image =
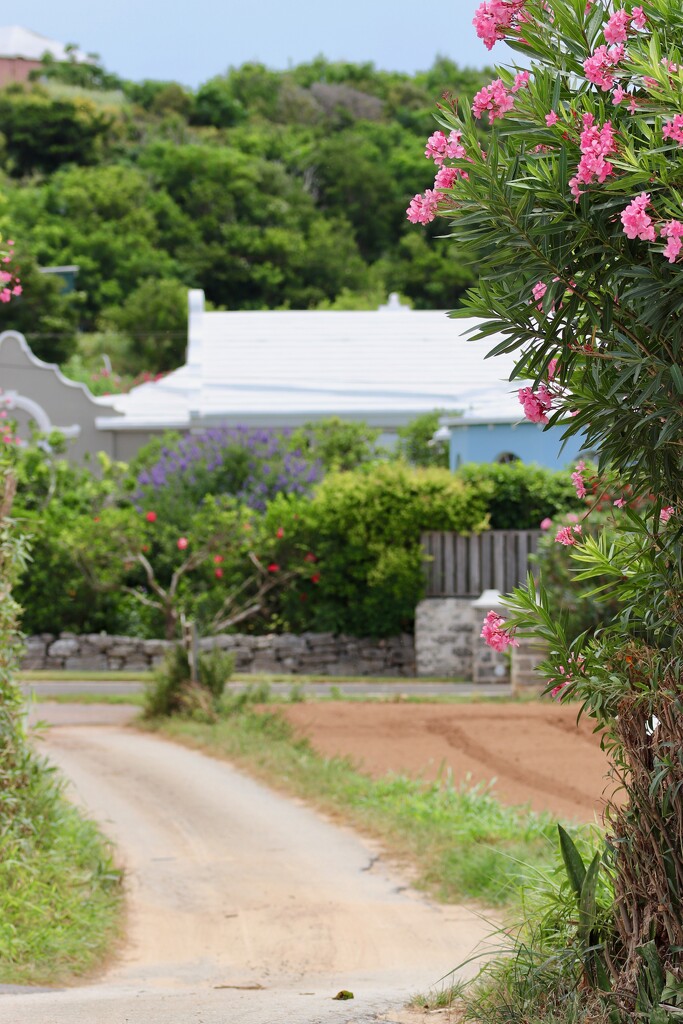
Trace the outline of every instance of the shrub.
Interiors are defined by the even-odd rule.
[[[165,717],[175,714],[182,714],[208,721],[215,717],[226,685],[234,669],[234,657],[219,650],[202,653],[198,656],[198,680],[193,681],[188,652],[184,646],[177,643],[167,654],[161,666],[155,671],[152,683],[146,686],[144,696],[144,717]]]
[[[581,510],[585,511],[585,504],[578,499],[568,474],[561,471],[553,471],[537,465],[516,461],[508,464],[487,463],[462,465],[456,473],[456,477],[473,487],[485,487],[487,496],[487,510],[490,516],[491,529],[537,529],[543,519],[562,513]]]
[[[312,629],[363,636],[386,636],[412,629],[415,607],[423,592],[423,556],[420,540],[423,530],[451,530],[463,533],[479,532],[487,527],[485,495],[442,469],[413,469],[401,463],[380,463],[350,472],[329,474],[319,485],[312,499],[306,501],[279,496],[269,505],[264,518],[264,532],[270,537],[282,536],[272,547],[274,563],[279,564],[287,559],[306,566],[306,570],[298,573],[297,582],[279,594],[277,626],[295,630]]]

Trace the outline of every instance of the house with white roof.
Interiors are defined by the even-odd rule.
[[[396,295],[376,311],[205,311],[203,291],[189,292],[189,321],[186,363],[163,378],[139,385],[126,394],[94,399],[83,386],[66,381],[58,369],[35,358],[16,331],[0,338],[0,387],[14,391],[16,409],[32,402],[33,418],[43,430],[46,424],[69,427],[74,439],[73,458],[102,450],[115,459],[129,461],[144,443],[167,430],[198,432],[217,425],[288,428],[331,417],[364,422],[381,430],[380,444],[392,444],[398,429],[420,415],[439,409],[444,417],[441,438],[450,442],[453,467],[464,461],[497,461],[515,457],[558,468],[576,456],[577,444],[560,452],[559,430],[546,431],[524,419],[517,397],[519,382],[509,382],[515,359],[509,354],[486,360],[486,353],[503,337],[495,335],[479,343],[468,339],[478,321],[450,319],[445,311],[420,311],[401,306]]]

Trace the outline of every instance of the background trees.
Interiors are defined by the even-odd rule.
[[[72,370],[82,378],[89,367],[98,370],[99,346],[86,336],[114,330],[118,337],[108,353],[118,374],[168,369],[182,361],[184,325],[178,297],[184,288],[202,287],[215,308],[241,309],[375,306],[391,291],[399,291],[418,308],[453,308],[475,276],[451,241],[420,239],[405,221],[405,204],[426,163],[416,141],[431,123],[433,103],[446,89],[472,96],[485,77],[439,58],[429,71],[413,76],[377,70],[372,64],[331,63],[321,57],[282,73],[253,62],[214,77],[194,92],[172,82],[125,82],[96,64],[47,63],[39,82],[0,90],[0,191],[4,198],[0,228],[24,242],[26,266],[78,265],[77,294],[67,297],[39,282],[9,309],[0,309],[0,326],[22,329],[42,357],[65,364],[73,353]]]

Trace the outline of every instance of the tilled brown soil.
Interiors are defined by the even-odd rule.
[[[590,720],[582,719],[577,726],[577,707],[542,702],[519,704],[438,704],[325,702],[288,705],[281,710],[296,729],[309,738],[317,751],[327,756],[339,755],[349,757],[358,767],[376,777],[390,771],[432,779],[449,769],[455,782],[487,783],[494,779],[494,791],[504,803],[529,805],[536,811],[546,810],[565,819],[588,822],[600,817],[609,785],[605,777],[608,764]]]

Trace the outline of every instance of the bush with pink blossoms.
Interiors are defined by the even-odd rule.
[[[575,699],[604,731],[615,776],[624,782],[625,800],[610,808],[608,851],[616,911],[610,930],[596,934],[590,956],[578,933],[567,954],[565,995],[581,1002],[581,1021],[591,1000],[612,1020],[668,1020],[664,1003],[683,1001],[683,761],[669,752],[683,748],[683,195],[683,6],[670,0],[528,0],[520,2],[482,2],[473,20],[478,34],[488,49],[504,40],[525,57],[524,66],[496,67],[494,79],[472,102],[444,101],[436,115],[442,134],[456,133],[464,154],[440,162],[458,172],[429,212],[446,220],[460,252],[480,261],[480,277],[457,315],[480,320],[472,344],[498,333],[505,337],[489,354],[513,351],[522,411],[535,423],[561,427],[566,438],[582,433],[586,450],[596,453],[598,478],[611,474],[620,484],[609,500],[611,530],[594,533],[588,518],[549,529],[545,539],[570,564],[570,590],[589,596],[604,616],[601,627],[576,634],[533,578],[513,595],[505,629],[539,638],[547,645],[546,680],[562,700]],[[582,470],[576,468],[573,483],[592,501]],[[484,148],[479,142],[485,113],[492,121]],[[600,504],[604,488],[598,482],[593,504]],[[546,1000],[541,1018],[555,1012]]]

